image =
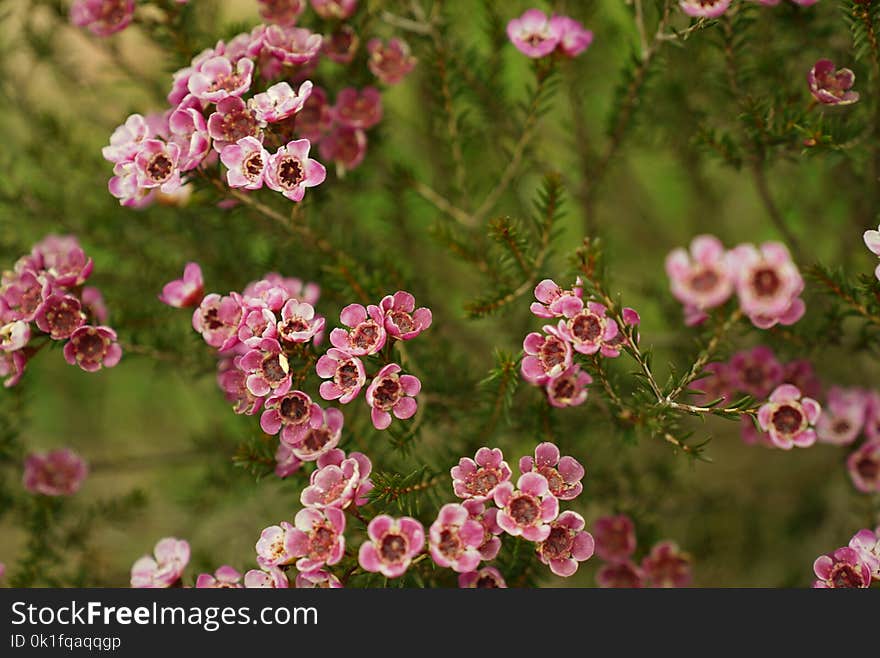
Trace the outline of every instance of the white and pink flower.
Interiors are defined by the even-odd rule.
[[[420,522],[410,517],[394,518],[388,515],[383,514],[376,517],[369,523],[367,530],[369,538],[361,545],[358,555],[359,564],[367,571],[380,573],[388,578],[395,578],[403,575],[412,561],[424,548],[425,540],[424,528]]]
[[[503,482],[496,487],[493,497],[495,503],[499,508],[497,522],[504,531],[513,536],[520,536],[530,541],[541,542],[547,539],[551,531],[550,522],[557,518],[559,511],[559,500],[550,492],[547,480],[543,475],[529,472],[522,475],[517,482],[516,488],[510,481]]]
[[[562,456],[557,446],[549,442],[543,442],[536,447],[534,457],[525,456],[520,459],[519,467],[522,474],[534,472],[545,477],[551,494],[561,500],[571,500],[577,497],[583,490],[582,480],[585,474],[585,470],[579,462],[570,456]]]
[[[504,459],[502,451],[497,448],[480,447],[476,453],[473,459],[466,457],[461,458],[458,465],[453,467],[450,472],[453,480],[453,488],[455,495],[460,498],[484,501],[493,498],[499,485],[509,481],[512,475],[512,471]]]
[[[321,378],[328,379],[321,384],[319,391],[324,400],[338,400],[342,404],[347,404],[357,397],[360,391],[366,382],[366,375],[362,361],[357,357],[353,356],[342,350],[335,348],[330,348],[327,353],[319,358],[316,365],[316,372]]]
[[[345,550],[345,540],[344,533],[346,524],[345,513],[339,509],[330,507],[322,510],[311,508],[302,509],[295,516],[293,529],[289,531],[291,538],[291,550],[298,559],[295,567],[302,572],[311,572],[326,566],[337,564],[343,557]]]
[[[371,418],[376,429],[384,430],[392,423],[392,413],[397,419],[405,420],[414,416],[418,408],[416,397],[421,389],[421,381],[413,375],[401,374],[402,369],[399,365],[392,363],[385,366],[380,370],[367,388],[365,395],[367,403],[371,408]]]
[[[462,504],[448,503],[441,508],[437,518],[429,530],[429,548],[432,558],[437,565],[462,573],[474,570],[482,559],[480,548],[484,541],[484,529],[481,523],[471,518],[467,509]]]
[[[292,140],[280,148],[273,154],[269,156],[264,173],[264,178],[268,187],[281,193],[286,197],[296,202],[302,201],[307,188],[314,187],[323,183],[326,177],[326,171],[323,165],[316,160],[309,158],[310,144],[307,139]]]
[[[592,535],[584,530],[585,526],[585,521],[581,515],[572,511],[564,511],[555,521],[551,522],[549,535],[537,547],[537,554],[542,563],[547,564],[556,576],[567,577],[572,576],[578,569],[579,563],[589,559],[594,553],[595,544]]]
[[[155,546],[153,556],[146,555],[135,562],[131,571],[131,587],[136,588],[168,588],[179,584],[184,570],[190,560],[190,547],[187,541],[171,537],[160,539]]]
[[[785,384],[775,389],[770,396],[769,401],[758,410],[757,419],[761,428],[768,433],[773,444],[781,449],[788,450],[795,446],[800,447],[808,447],[814,444],[817,438],[814,426],[821,412],[821,406],[814,399],[803,396],[798,388],[789,384]]]

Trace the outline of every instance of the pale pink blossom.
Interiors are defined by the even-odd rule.
[[[190,558],[190,547],[187,541],[172,537],[168,537],[160,540],[155,546],[153,556],[146,555],[135,562],[131,571],[131,587],[136,588],[168,588],[178,584]]]

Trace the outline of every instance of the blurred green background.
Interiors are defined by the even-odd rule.
[[[127,585],[130,565],[162,536],[186,537],[193,547],[192,574],[227,563],[243,570],[253,566],[253,546],[262,528],[296,514],[301,480],[259,479],[231,463],[241,441],[261,441],[256,418],[234,416],[215,385],[211,354],[189,325],[189,313],[161,306],[155,295],[193,259],[203,264],[207,291],[237,290],[271,270],[316,281],[325,289],[319,309],[333,326],[340,308],[354,299],[319,252],[243,209],[220,211],[214,190],[197,189],[187,207],[121,208],[105,189],[111,169],[99,149],[129,113],[162,110],[171,72],[199,50],[260,21],[252,0],[192,2],[185,29],[192,52],[175,52],[172,40],[153,42],[139,26],[102,41],[65,24],[59,3],[2,1],[0,105],[0,268],[7,268],[47,232],[75,233],[96,264],[92,282],[103,290],[114,326],[129,349],[118,367],[92,375],[67,366],[56,348],[32,361],[20,387],[0,393],[21,414],[20,451],[70,446],[91,462],[92,474],[69,504],[74,510],[141,490],[147,503],[109,522],[96,521],[85,552],[88,584]],[[378,469],[403,471],[425,461],[441,472],[482,444],[501,446],[511,464],[545,438],[536,431],[540,391],[521,385],[510,421],[480,436],[478,383],[493,365],[493,347],[517,352],[523,336],[541,325],[528,314],[529,294],[497,317],[467,320],[463,305],[488,287],[483,273],[451,255],[434,230],[446,220],[405,184],[411,176],[466,202],[481,201],[504,168],[519,125],[516,104],[528,100],[532,64],[505,41],[503,25],[530,4],[449,0],[440,9],[467,177],[466,190],[453,191],[447,122],[437,101],[437,51],[425,35],[404,33],[420,61],[411,77],[383,94],[385,118],[371,136],[364,165],[311,191],[306,211],[311,228],[361,260],[372,290],[410,289],[434,311],[434,327],[412,347],[431,409],[410,456],[394,455],[386,435],[372,430],[362,402],[345,409],[350,445],[369,453]],[[537,5],[570,13],[595,32],[594,45],[580,58],[565,63],[520,171],[492,214],[527,217],[544,173],[560,172],[568,194],[562,230],[540,275],[568,282],[568,256],[583,240],[588,215],[604,245],[613,291],[642,314],[642,343],[655,347],[655,367],[664,379],[669,361],[686,368],[698,348],[668,290],[662,263],[667,252],[703,232],[716,233],[727,245],[781,238],[756,190],[750,168],[725,164],[700,136],[711,130],[739,139],[742,108],[728,90],[722,24],[661,45],[623,133],[613,142],[621,111],[615,100],[639,40],[630,6],[616,0]],[[710,463],[692,462],[657,439],[624,440],[604,416],[594,394],[582,408],[553,411],[555,440],[587,466],[584,495],[571,506],[591,521],[602,514],[625,511],[636,519],[640,557],[654,541],[669,537],[693,555],[696,586],[804,586],[810,583],[812,560],[878,519],[878,500],[855,492],[844,468],[845,450],[823,445],[788,453],[744,445],[736,423],[716,419],[693,423],[697,436],[711,436]],[[869,87],[868,62],[854,60],[851,35],[835,1],[809,7],[745,8],[736,58],[749,96],[773,122],[773,143],[765,146],[766,176],[779,211],[801,244],[800,266],[818,261],[869,274],[875,261],[862,245],[861,232],[876,225],[877,187],[862,175],[874,138],[869,129],[878,80]],[[812,358],[824,382],[871,387],[878,369],[846,332],[815,346],[743,329],[725,347],[727,352],[768,341],[783,359]],[[863,102],[845,109],[810,112],[805,73],[820,56],[855,69]],[[364,2],[357,21],[367,35],[402,34],[382,14],[406,15],[410,2]],[[28,541],[19,516],[9,509],[0,519],[0,561],[13,566]],[[863,134],[855,149],[804,149],[805,131],[816,130],[845,142],[849,131]],[[328,66],[320,71],[332,89],[370,83],[369,73]],[[808,282],[805,334],[821,327],[827,304]],[[599,562],[594,558],[569,580],[541,576],[547,586],[590,586]],[[475,87],[460,70],[469,61],[477,78],[489,70],[502,96]],[[7,489],[19,487],[20,460],[0,465]],[[649,39],[660,16],[655,3],[645,3]],[[623,356],[613,367],[621,376],[635,369]],[[593,167],[615,143],[607,166],[598,175]],[[452,501],[451,483],[442,482],[436,496]],[[683,30],[689,23],[673,9],[672,26]],[[582,204],[585,186],[595,187],[588,206]]]

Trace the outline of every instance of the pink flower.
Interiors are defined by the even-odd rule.
[[[571,345],[553,325],[545,325],[543,328],[546,333],[533,332],[528,334],[522,344],[526,355],[521,363],[521,371],[524,379],[533,385],[544,385],[549,380],[561,374],[571,366],[572,360],[572,354]]]
[[[728,254],[731,269],[735,272],[737,292],[741,309],[758,328],[766,329],[778,324],[789,325],[798,321],[804,315],[805,305],[799,296],[804,287],[804,282],[786,247],[782,243],[766,242],[759,249],[748,244],[738,246]]]
[[[211,142],[204,117],[200,111],[191,107],[185,108],[181,106],[170,115],[168,120],[171,133],[171,140],[179,146],[180,150],[179,169],[183,172],[197,168],[205,159],[211,149]]]
[[[220,161],[227,167],[226,180],[230,187],[242,187],[247,190],[257,190],[263,187],[263,175],[266,170],[266,165],[269,161],[269,153],[255,137],[243,137],[234,144],[225,145],[220,153]]]
[[[581,23],[567,16],[554,15],[550,20],[552,30],[558,35],[559,41],[556,49],[561,52],[566,56],[572,58],[578,56],[590,46],[593,40],[593,34],[591,30],[586,30]]]
[[[865,435],[871,440],[880,440],[880,393],[873,391],[867,392],[867,403],[864,427]]]
[[[213,140],[213,149],[222,154],[224,148],[237,143],[246,137],[254,138],[257,142],[262,143],[262,132],[256,117],[245,101],[236,96],[230,96],[218,102],[215,111],[208,117],[207,126],[209,135]],[[263,162],[268,158],[267,154]]]
[[[731,0],[679,0],[679,4],[683,12],[692,17],[705,18],[717,18],[726,12],[731,3]]]
[[[7,352],[11,352],[19,350],[26,346],[30,339],[31,335],[31,331],[30,324],[22,320],[16,320],[0,326],[0,351]]]
[[[390,39],[386,46],[379,38],[373,38],[366,44],[369,55],[368,66],[371,72],[383,83],[387,85],[394,85],[399,83],[412,71],[417,61],[411,54],[409,46],[405,41],[396,38]]]
[[[866,230],[863,235],[863,239],[865,244],[870,251],[876,255],[880,256],[880,230]],[[880,281],[880,265],[879,263],[875,269],[875,277]]]
[[[392,423],[391,411],[397,419],[405,420],[410,418],[416,413],[418,406],[416,398],[421,389],[421,382],[417,377],[405,374],[399,375],[402,369],[399,365],[392,363],[385,366],[380,370],[367,388],[365,393],[367,404],[372,407],[371,418],[376,429],[384,430]]]
[[[857,551],[849,547],[841,547],[829,555],[822,555],[816,559],[813,566],[814,572],[818,579],[813,584],[813,588],[866,588],[870,586],[871,580],[871,570]]]
[[[456,497],[484,501],[493,498],[499,485],[509,481],[512,475],[512,471],[503,457],[502,450],[495,448],[482,447],[476,451],[474,459],[465,457],[461,458],[458,465],[453,467],[450,472],[453,480],[453,489]]]
[[[242,296],[244,303],[255,308],[264,307],[274,312],[280,311],[286,301],[293,296],[289,288],[281,278],[266,278],[264,279],[250,283],[244,290]]]
[[[156,196],[156,189],[140,187],[139,178],[137,167],[133,161],[117,163],[112,170],[114,175],[108,182],[108,190],[114,197],[118,199],[121,206],[135,208],[142,208],[152,203]]]
[[[833,387],[828,391],[827,403],[823,408],[822,413],[816,424],[817,437],[820,442],[836,445],[848,445],[854,442],[864,426],[869,400],[868,395],[860,389],[843,389],[839,387]]]
[[[40,330],[48,334],[54,340],[63,340],[69,338],[73,332],[85,323],[85,315],[82,311],[82,306],[80,300],[74,296],[56,292],[49,296],[41,306],[35,317],[35,323]],[[2,336],[2,329],[0,329],[0,336]],[[18,349],[16,346],[11,349]]]
[[[265,181],[269,188],[281,192],[286,197],[297,202],[302,201],[306,188],[319,185],[326,179],[326,171],[323,165],[317,161],[308,157],[310,148],[308,139],[292,140],[277,150],[275,154],[269,156],[264,176]]]
[[[629,560],[607,563],[600,568],[596,574],[596,581],[600,588],[642,588],[644,584],[644,580],[645,576],[640,567]]]
[[[574,308],[567,308],[566,320],[559,320],[558,331],[560,337],[570,342],[574,350],[580,353],[589,355],[599,352],[605,357],[618,357],[621,351],[610,342],[616,338],[620,330],[618,324],[611,318],[606,315],[607,311],[605,306],[596,302],[588,301],[586,306],[573,313]]]
[[[298,573],[295,580],[295,588],[343,588],[342,582],[334,575],[325,569],[320,569],[306,573]]]
[[[350,128],[366,130],[378,124],[382,117],[382,108],[381,95],[375,87],[367,87],[359,91],[349,86],[338,93],[334,110],[334,116],[339,123]]]
[[[289,588],[289,581],[284,571],[277,567],[265,567],[261,570],[251,569],[244,575],[244,588]]]
[[[282,443],[293,446],[302,440],[303,436],[309,428],[313,417],[317,423],[322,419],[322,409],[316,404],[312,403],[311,399],[305,392],[295,390],[290,392],[271,397],[266,402],[265,410],[261,416],[260,425],[264,432],[271,435],[281,433],[281,439]]]
[[[297,115],[295,128],[297,133],[300,137],[308,139],[313,143],[317,143],[331,127],[333,123],[333,117],[326,93],[321,87],[313,87],[312,92],[305,101],[303,107]]]
[[[818,102],[828,105],[847,105],[859,101],[859,93],[851,90],[855,80],[855,75],[852,70],[845,68],[835,71],[835,64],[826,58],[817,61],[808,74],[807,79],[810,91],[813,96]]]
[[[242,58],[234,63],[228,58],[222,55],[209,58],[201,63],[189,78],[187,86],[189,92],[201,101],[207,103],[216,103],[231,96],[240,97],[250,89],[254,65],[253,61],[247,58]]]
[[[482,530],[482,539],[478,548],[481,558],[488,561],[494,559],[499,553],[501,546],[501,541],[497,536],[504,532],[497,522],[498,509],[494,507],[487,509],[484,502],[471,498],[462,502],[463,507],[467,510],[469,518],[479,523]]]
[[[429,548],[432,558],[437,565],[462,573],[474,570],[482,559],[480,548],[484,539],[484,528],[479,522],[470,518],[468,511],[464,506],[454,503],[448,503],[441,508],[437,518],[429,530]]]
[[[500,571],[494,567],[485,567],[477,571],[473,571],[468,573],[460,574],[458,578],[459,588],[507,588],[507,585]]]
[[[74,331],[65,345],[63,351],[65,360],[71,365],[76,365],[87,372],[95,372],[104,367],[110,368],[118,364],[122,355],[122,350],[117,341],[116,332],[111,328],[104,326],[83,325]]]
[[[365,156],[367,148],[367,137],[363,130],[350,128],[339,124],[328,134],[322,140],[319,145],[319,151],[322,159],[332,161],[336,164],[338,176],[343,175],[347,170],[352,170],[361,164]]]
[[[299,558],[296,563],[297,569],[302,572],[311,572],[323,567],[336,564],[342,559],[345,551],[345,513],[333,507],[320,510],[309,508],[300,510],[295,516],[293,529],[289,531],[291,550],[294,556]]]
[[[707,363],[704,369],[705,376],[695,380],[690,385],[690,389],[702,393],[697,397],[701,404],[708,404],[719,400],[724,403],[730,400],[733,392],[736,388],[733,379],[733,370],[727,363],[717,362]]]
[[[237,333],[242,316],[242,310],[241,297],[236,293],[231,293],[230,296],[222,297],[218,294],[212,293],[204,297],[193,315],[193,328],[202,335],[207,344],[221,351],[229,350],[238,342]]]
[[[267,22],[283,26],[293,26],[306,7],[306,0],[258,0],[260,16]]]
[[[324,329],[325,321],[323,317],[315,315],[314,307],[306,302],[300,302],[295,299],[289,299],[281,309],[281,318],[277,326],[278,335],[281,341],[288,344],[304,343],[313,339],[315,335]]]
[[[760,400],[765,399],[773,389],[782,383],[783,373],[783,368],[770,348],[765,346],[758,346],[748,351],[742,351],[733,355],[729,361],[730,377],[734,389],[744,392]]]
[[[593,382],[593,378],[586,372],[581,370],[579,364],[574,364],[554,378],[548,380],[545,384],[545,388],[548,398],[548,402],[555,407],[569,407],[581,405],[586,401],[588,393],[586,387]]]
[[[788,383],[797,386],[806,396],[817,398],[822,395],[823,387],[821,382],[816,374],[812,363],[806,359],[796,359],[783,365],[783,383]]]
[[[70,21],[78,27],[85,27],[96,36],[105,37],[122,30],[130,24],[135,11],[135,0],[76,0],[70,8]]]
[[[24,464],[23,484],[26,490],[32,493],[50,496],[69,496],[75,494],[80,488],[88,473],[88,467],[85,461],[73,451],[68,449],[57,449],[43,454],[33,453],[28,455]]]
[[[384,297],[380,302],[380,306],[385,318],[385,328],[388,334],[402,340],[409,340],[416,337],[423,331],[430,327],[432,320],[432,314],[430,309],[424,308],[415,309],[415,297],[406,291],[398,291],[393,296],[389,295]]]
[[[236,367],[233,359],[221,360],[218,365],[219,372],[217,378],[218,385],[224,393],[224,398],[233,405],[233,411],[237,414],[255,415],[262,406],[265,398],[261,396],[255,396],[248,390],[246,385],[247,375]]]
[[[651,586],[661,588],[678,588],[687,587],[691,581],[691,558],[689,554],[682,552],[673,541],[662,541],[652,547],[650,553],[642,560],[642,570]]]
[[[3,384],[5,388],[10,388],[16,385],[20,380],[24,372],[27,361],[27,356],[23,350],[19,350],[14,352],[0,351],[0,377],[5,377]]]
[[[568,316],[574,315],[582,309],[584,305],[580,302],[583,292],[579,285],[570,290],[564,290],[551,279],[545,279],[536,286],[534,294],[538,301],[532,303],[530,309],[533,314],[541,318],[563,317],[568,309]]]
[[[322,383],[319,390],[322,398],[326,400],[339,400],[343,405],[351,402],[359,393],[366,381],[366,376],[363,364],[359,358],[353,356],[342,350],[335,348],[330,348],[327,353],[319,358],[316,365],[316,371],[319,376],[329,380]]]
[[[636,551],[636,538],[634,525],[631,519],[625,515],[599,517],[593,525],[593,533],[596,543],[596,553],[604,560],[616,562],[626,560]]]
[[[360,43],[360,39],[354,29],[350,25],[342,24],[335,28],[333,32],[324,37],[322,49],[323,54],[336,63],[347,64],[353,60]]]
[[[519,462],[519,468],[523,474],[533,472],[538,473],[546,478],[550,493],[561,500],[571,500],[575,498],[582,492],[583,488],[581,481],[585,474],[583,466],[576,460],[569,456],[561,457],[559,449],[554,443],[545,442],[536,446],[534,458],[527,456],[522,457]]]
[[[231,566],[225,565],[220,567],[212,574],[203,573],[198,575],[195,588],[243,588],[241,581],[243,576]]]
[[[700,311],[704,311],[724,304],[732,295],[734,288],[733,276],[728,267],[725,250],[721,242],[712,235],[699,235],[691,243],[689,255],[682,247],[673,251],[666,257],[666,272],[670,279],[672,292],[677,299],[688,307]]]
[[[109,145],[102,148],[102,154],[105,159],[115,164],[132,160],[137,153],[140,143],[152,136],[152,132],[145,118],[139,114],[132,114],[126,119],[125,123],[117,127],[111,135]]]
[[[493,498],[495,503],[500,509],[497,519],[498,524],[504,531],[513,536],[521,536],[528,541],[541,542],[547,539],[551,531],[550,522],[557,518],[559,511],[558,499],[550,493],[547,478],[537,473],[528,472],[520,477],[515,488],[510,481],[503,482],[496,487]]]
[[[256,94],[253,98],[248,101],[248,106],[257,120],[263,123],[273,123],[281,121],[299,112],[312,92],[313,85],[311,81],[304,81],[296,92],[286,81],[270,86],[265,92]]]
[[[276,464],[274,472],[277,477],[284,478],[288,477],[299,470],[303,463],[293,452],[290,446],[282,442],[280,442],[276,450],[275,456]]]
[[[62,236],[50,234],[34,246],[32,252],[32,257],[41,264],[41,269],[48,273],[55,285],[65,287],[73,287],[82,285],[92,273],[94,265],[93,260],[87,257],[74,236]]]
[[[355,11],[357,7],[357,0],[311,0],[311,6],[318,15],[326,19],[343,20],[351,16]]]
[[[554,521],[550,525],[550,532],[548,537],[537,546],[537,554],[542,563],[549,565],[552,572],[557,576],[568,577],[574,574],[577,570],[580,562],[587,560],[593,555],[595,543],[592,535],[584,530],[585,521],[581,515],[572,511],[565,511]]]
[[[401,576],[409,566],[413,558],[421,552],[425,543],[425,533],[421,523],[410,517],[395,518],[382,514],[374,518],[367,527],[369,539],[361,545],[358,555],[359,565],[367,571],[380,573],[389,579]]]
[[[158,299],[165,304],[177,308],[198,306],[204,297],[204,284],[200,266],[194,262],[188,262],[185,266],[182,278],[169,282],[164,287]]]
[[[354,503],[357,507],[367,503],[367,495],[373,487],[370,477],[372,467],[369,458],[358,452],[351,452],[347,458],[343,451],[336,448],[318,458],[318,469],[312,472],[309,486],[302,491],[301,501],[304,506],[317,508],[336,507],[343,509]]]
[[[344,422],[343,414],[337,409],[331,408],[310,415],[309,423],[302,435],[294,442],[289,444],[295,456],[306,462],[315,461],[320,457],[332,450],[337,446],[341,436],[341,432]]]
[[[880,492],[880,441],[867,441],[847,458],[847,467],[854,486],[860,491],[864,493]]]
[[[267,53],[271,55],[280,61],[289,64],[301,65],[309,62],[318,55],[323,41],[322,36],[311,32],[307,29],[295,27],[284,27],[276,25],[269,25],[263,34],[263,45]]]
[[[174,142],[168,143],[155,139],[149,139],[142,142],[134,161],[138,187],[146,189],[158,188],[166,194],[174,193],[181,185],[180,166],[179,168],[180,146]]]
[[[507,34],[510,40],[519,51],[531,58],[540,58],[548,55],[555,50],[560,40],[559,26],[554,27],[547,15],[537,9],[529,9],[518,18],[511,20],[507,26]]]
[[[294,537],[294,528],[290,523],[283,521],[278,525],[270,526],[264,529],[255,547],[257,555],[257,562],[262,568],[275,567],[291,564],[296,560]]]
[[[790,449],[794,446],[809,447],[816,441],[816,434],[813,427],[821,412],[820,404],[809,397],[803,397],[800,391],[792,385],[784,384],[773,391],[768,402],[759,409],[757,416],[759,424],[764,431],[768,432],[774,445],[785,450]]]
[[[27,322],[33,321],[45,300],[52,293],[52,285],[42,277],[38,277],[32,270],[26,270],[8,279],[4,279],[3,284],[0,288],[0,312],[6,322],[20,320]]]
[[[872,579],[880,580],[880,527],[872,531],[868,529],[863,529],[857,532],[851,539],[848,546],[859,554],[862,562],[866,564],[871,570]]]
[[[153,556],[145,555],[135,562],[131,571],[131,587],[136,588],[168,588],[177,584],[180,580],[184,570],[190,560],[190,547],[187,541],[171,537],[160,539],[155,547]]]
[[[245,353],[237,363],[238,367],[248,375],[246,383],[249,391],[256,396],[265,396],[271,393],[276,397],[286,394],[290,389],[291,379],[288,359],[277,340],[270,338],[264,338],[259,340],[256,346]]]
[[[1,583],[4,578],[6,573],[6,567],[4,563],[0,562],[0,581]]]

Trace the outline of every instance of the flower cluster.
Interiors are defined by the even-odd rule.
[[[612,358],[619,356],[622,344],[627,336],[641,321],[634,309],[624,308],[622,316],[625,326],[620,326],[616,320],[609,316],[607,307],[599,302],[583,298],[583,290],[579,281],[570,289],[564,289],[549,278],[538,283],[534,293],[537,301],[531,304],[531,312],[539,318],[557,320],[556,324],[543,325],[543,332],[530,332],[522,343],[525,354],[521,366],[522,377],[530,384],[544,388],[549,403],[556,407],[578,406],[587,400],[587,386],[594,380],[576,361],[577,355],[591,356],[596,355]]]
[[[863,528],[853,536],[847,546],[839,548],[832,552],[818,557],[814,563],[814,572],[817,578],[813,584],[813,588],[867,588],[874,582],[880,581],[880,526],[872,530]]]
[[[639,588],[643,587],[674,588],[687,587],[691,581],[691,556],[681,551],[675,542],[667,540],[656,543],[643,558],[640,565],[632,559],[637,547],[634,522],[626,515],[604,516],[596,520],[593,526],[596,544],[596,555],[606,562],[598,571],[596,576],[598,585],[604,588]]]
[[[478,564],[477,555],[486,560],[494,558],[500,548],[500,542],[495,536],[502,532],[534,543],[537,556],[554,574],[565,577],[573,575],[581,562],[592,557],[594,547],[593,536],[584,530],[586,523],[581,515],[572,511],[559,512],[559,500],[573,500],[582,492],[583,466],[571,456],[563,456],[554,444],[547,442],[537,445],[534,456],[524,456],[519,460],[520,478],[513,484],[512,472],[500,449],[480,448],[473,458],[463,458],[451,470],[454,494],[465,501],[462,505],[448,505],[444,508],[458,509],[458,518],[465,519],[463,511],[482,524],[482,532],[477,533],[475,526],[472,545],[474,565]],[[475,586],[483,576],[474,570],[460,569],[472,574],[459,580],[461,586]],[[467,546],[460,530],[456,547],[461,552]],[[489,578],[486,586],[499,586],[494,579]],[[494,503],[496,510],[485,510],[486,503]],[[444,550],[438,533],[438,551]],[[435,527],[443,521],[442,510]],[[435,556],[435,561],[442,566],[447,565]],[[447,554],[444,562],[450,562]]]
[[[393,416],[399,419],[409,419],[416,413],[418,406],[416,398],[422,388],[418,377],[403,373],[400,365],[389,361],[391,343],[413,340],[432,325],[432,314],[429,308],[416,308],[415,296],[405,291],[399,291],[394,294],[385,296],[378,305],[351,304],[345,307],[340,314],[340,321],[346,328],[333,328],[329,337],[332,346],[316,363],[316,373],[325,380],[320,387],[320,396],[326,400],[337,400],[342,404],[347,404],[355,399],[366,384],[365,399],[371,410],[371,418],[376,429],[383,430],[390,426]],[[378,367],[369,384],[365,362],[370,366]]]
[[[675,249],[667,256],[665,265],[673,294],[684,306],[685,319],[688,325],[700,324],[708,318],[707,312],[726,303],[735,292],[742,311],[757,328],[767,329],[777,324],[790,325],[798,321],[805,313],[805,305],[800,296],[804,287],[804,282],[785,245],[769,241],[758,247],[751,244],[741,244],[728,252],[716,237],[709,235],[699,235],[692,241],[689,252],[681,248]]]
[[[578,56],[590,46],[593,40],[593,33],[585,28],[581,23],[567,16],[554,14],[551,18],[538,9],[529,9],[519,17],[509,21],[506,29],[509,39],[520,52],[531,58],[542,58],[554,53],[559,53],[563,56],[571,58]]]
[[[269,21],[201,52],[185,67],[175,72],[166,111],[149,115],[133,114],[115,130],[102,154],[114,166],[108,189],[124,206],[142,207],[160,195],[185,196],[182,186],[191,175],[209,176],[245,194],[265,186],[296,202],[301,202],[307,189],[321,184],[327,175],[324,166],[309,155],[316,144],[323,160],[336,162],[340,172],[358,166],[366,151],[366,130],[378,124],[382,117],[381,93],[374,87],[340,89],[334,105],[329,105],[327,91],[311,82],[321,57],[346,65],[352,61],[360,40],[352,28],[340,22],[333,33],[325,36],[296,24],[306,3],[263,3],[262,16]],[[414,63],[404,43],[394,39],[387,47],[377,40],[370,41],[370,68],[387,85],[401,80]],[[323,18],[341,21],[354,13],[356,3],[313,2],[314,10]]]
[[[11,269],[0,274],[0,377],[5,377],[4,386],[11,387],[18,383],[30,358],[52,341],[64,341],[63,356],[68,363],[90,372],[117,365],[122,354],[115,331],[106,325],[107,312],[100,290],[84,285],[93,270],[94,264],[73,236],[49,235],[33,247],[30,253],[20,258]]]
[[[82,458],[70,449],[57,449],[44,453],[32,453],[26,457],[24,465],[23,484],[26,490],[32,493],[48,496],[69,496],[75,494],[80,488],[88,473],[88,466]]]

